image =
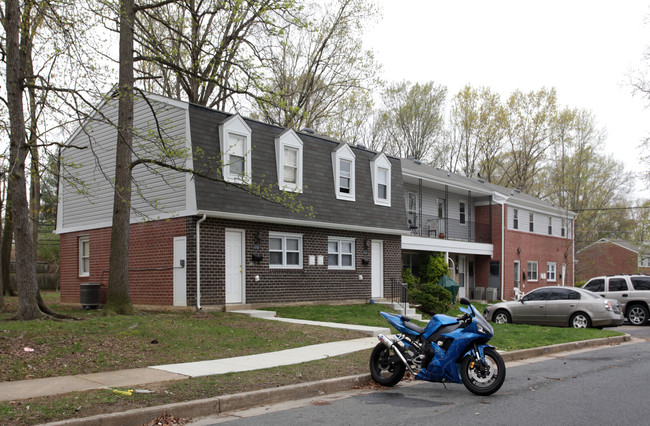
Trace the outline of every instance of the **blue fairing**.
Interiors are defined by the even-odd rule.
[[[453,317],[442,314],[438,314],[433,317],[429,322],[425,329],[423,336],[427,338],[437,331],[440,327],[444,326],[458,323],[458,319]]]

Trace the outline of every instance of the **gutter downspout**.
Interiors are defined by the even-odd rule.
[[[200,284],[200,224],[207,219],[206,214],[203,214],[202,218],[197,221],[196,226],[196,273],[197,281],[196,285],[197,299],[196,305],[198,310],[202,310],[200,299],[201,301]]]
[[[502,212],[501,213],[501,234],[502,232],[501,241],[501,296],[501,300],[504,301],[504,294],[505,276],[504,278],[505,272],[505,229],[507,225],[505,222],[505,203],[501,203],[501,208]]]

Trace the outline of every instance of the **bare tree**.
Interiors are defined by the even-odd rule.
[[[444,150],[443,142],[444,128],[443,112],[446,98],[446,88],[431,82],[422,84],[418,83],[412,85],[409,81],[400,83],[394,83],[385,90],[382,99],[384,106],[382,110],[382,119],[385,123],[389,138],[387,149],[389,153],[402,157],[412,157],[417,160],[427,161],[434,165],[441,165],[440,160],[445,158],[438,154]]]

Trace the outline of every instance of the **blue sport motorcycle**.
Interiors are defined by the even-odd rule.
[[[409,317],[381,312],[382,316],[402,334],[394,336],[377,335],[380,341],[373,350],[370,359],[370,370],[372,378],[379,384],[385,386],[394,386],[402,379],[407,369],[420,381],[463,383],[470,392],[483,396],[493,394],[501,387],[505,379],[506,370],[504,361],[494,347],[486,344],[494,335],[493,328],[471,303],[465,298],[460,298],[460,303],[468,306],[459,308],[465,314],[458,318],[440,314],[434,315],[425,328],[419,327]]]

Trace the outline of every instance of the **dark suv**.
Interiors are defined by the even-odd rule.
[[[631,275],[624,274],[620,275],[604,276],[591,278],[583,287],[583,288],[596,293],[605,298],[618,300],[622,307],[626,318],[632,325],[645,325],[648,321],[649,316],[650,294],[650,276],[646,275]]]

